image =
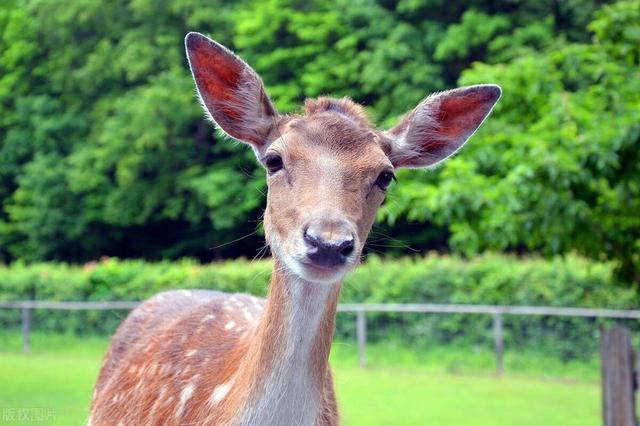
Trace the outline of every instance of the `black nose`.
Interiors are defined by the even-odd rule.
[[[333,240],[327,241],[320,236],[321,234],[316,233],[311,226],[304,231],[304,240],[308,246],[307,257],[316,265],[324,267],[332,267],[344,265],[350,255],[353,253],[355,245],[353,236],[350,232],[348,236]]]

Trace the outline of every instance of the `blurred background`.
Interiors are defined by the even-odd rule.
[[[365,263],[345,281],[342,303],[432,303],[637,309],[640,303],[640,0],[601,1],[581,0],[447,0],[348,1],[220,0],[4,0],[0,5],[0,301],[136,301],[168,288],[209,288],[265,294],[270,268],[260,221],[265,201],[265,176],[248,147],[224,139],[203,117],[185,57],[183,39],[188,30],[204,33],[239,53],[261,76],[280,113],[295,111],[307,96],[348,96],[363,104],[378,126],[388,128],[429,93],[475,83],[497,83],[504,93],[490,117],[459,155],[432,171],[400,171],[370,236]],[[358,425],[600,425],[598,328],[615,320],[556,316],[505,316],[503,322],[505,375],[495,376],[495,322],[490,315],[394,313],[367,314],[367,366],[359,367],[354,313],[340,313],[332,357],[345,424]],[[39,308],[30,313],[30,354],[22,354],[22,312],[17,309],[0,309],[0,423],[5,424],[83,424],[103,352],[126,310],[55,311]],[[617,320],[631,329],[638,348],[640,327],[637,320]]]

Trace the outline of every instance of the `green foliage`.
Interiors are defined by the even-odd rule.
[[[246,0],[235,2],[192,0],[63,1],[12,0],[0,7],[0,259],[85,261],[105,255],[159,259],[191,256],[203,260],[254,254],[261,241],[256,235],[234,245],[220,245],[256,230],[263,207],[264,178],[249,149],[214,134],[195,101],[182,43],[186,31],[198,30],[237,50],[262,76],[280,111],[291,111],[306,97],[326,94],[351,97],[364,104],[382,126],[388,126],[430,92],[461,84],[492,82],[503,86],[504,96],[491,117],[460,156],[433,172],[403,172],[380,217],[388,232],[420,248],[450,249],[469,254],[491,249],[556,254],[576,250],[595,259],[613,259],[626,282],[640,282],[639,156],[639,0],[626,0],[605,5],[593,0],[550,2],[405,0],[396,1]]]
[[[473,9],[470,9],[463,14],[460,24],[454,24],[449,26],[442,41],[439,43],[434,55],[435,58],[440,60],[448,58],[457,59],[469,57],[472,51],[477,48],[486,46],[489,41],[497,34],[509,28],[510,24],[510,20],[506,17],[502,15],[497,15],[491,16]]]
[[[153,257],[172,257],[189,254],[211,257],[207,247],[218,239],[231,239],[256,227],[245,222],[260,208],[262,181],[255,176],[250,153],[228,142],[216,143],[211,125],[205,123],[193,95],[193,86],[184,55],[182,40],[188,28],[197,27],[226,43],[234,7],[202,1],[126,2],[91,1],[67,2],[17,1],[0,12],[0,117],[0,205],[0,253],[9,258],[83,260],[113,253]],[[152,235],[157,228],[164,231],[161,237]]]
[[[403,182],[394,193],[394,202],[386,205],[383,213],[389,222],[404,214],[411,220],[428,221],[447,227],[451,232],[450,242],[454,248],[469,254],[489,249],[538,251],[545,254],[564,253],[574,250],[597,259],[617,260],[618,275],[628,282],[640,282],[640,160],[638,146],[640,138],[640,58],[638,47],[640,2],[627,1],[603,8],[590,26],[597,37],[589,44],[557,42],[543,51],[515,58],[504,64],[491,65],[478,63],[463,73],[459,84],[470,84],[491,81],[501,85],[505,94],[493,114],[462,154],[425,179],[415,174],[402,174]]]
[[[529,305],[628,308],[638,307],[635,292],[611,285],[612,269],[610,264],[589,262],[574,256],[547,261],[535,258],[523,259],[494,255],[488,255],[467,262],[457,257],[435,256],[386,261],[374,256],[348,276],[342,291],[341,302],[394,302]],[[19,262],[0,269],[0,300],[141,300],[163,290],[174,289],[204,288],[265,295],[271,266],[267,261],[251,262],[244,260],[206,265],[201,265],[192,261],[149,263],[139,261],[111,259],[79,267],[46,262],[29,266]],[[370,314],[372,340],[386,341],[393,337],[414,345],[449,344],[476,345],[487,348],[491,343],[491,317],[460,315]],[[597,326],[594,320],[565,318],[507,317],[505,321],[507,344],[511,347],[528,348],[568,359],[590,357],[596,349],[597,342],[594,336]],[[35,329],[53,331],[71,331],[79,333],[112,333],[124,316],[124,312],[69,312],[35,311]],[[3,327],[18,326],[19,312],[5,312],[0,319]],[[337,333],[343,337],[354,337],[353,321],[340,321]]]

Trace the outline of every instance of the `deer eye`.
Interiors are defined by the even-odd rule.
[[[375,183],[378,187],[384,191],[385,191],[390,184],[392,180],[396,180],[394,173],[390,171],[384,171],[380,173],[380,174],[377,178]]]
[[[282,159],[279,155],[275,154],[271,154],[267,155],[264,161],[269,174],[273,174],[283,168],[283,163]]]

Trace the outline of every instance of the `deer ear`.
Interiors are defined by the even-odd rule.
[[[277,117],[277,112],[265,92],[262,81],[254,70],[227,48],[199,33],[189,32],[185,39],[187,56],[199,97],[209,117],[225,132],[232,137],[251,144],[257,152],[264,148],[268,134]]]
[[[489,114],[501,95],[501,88],[496,85],[477,85],[452,90],[432,95],[423,100],[417,107],[408,114],[394,127],[385,134],[390,138],[389,157],[394,167],[425,167],[433,165],[453,155],[473,134]]]

